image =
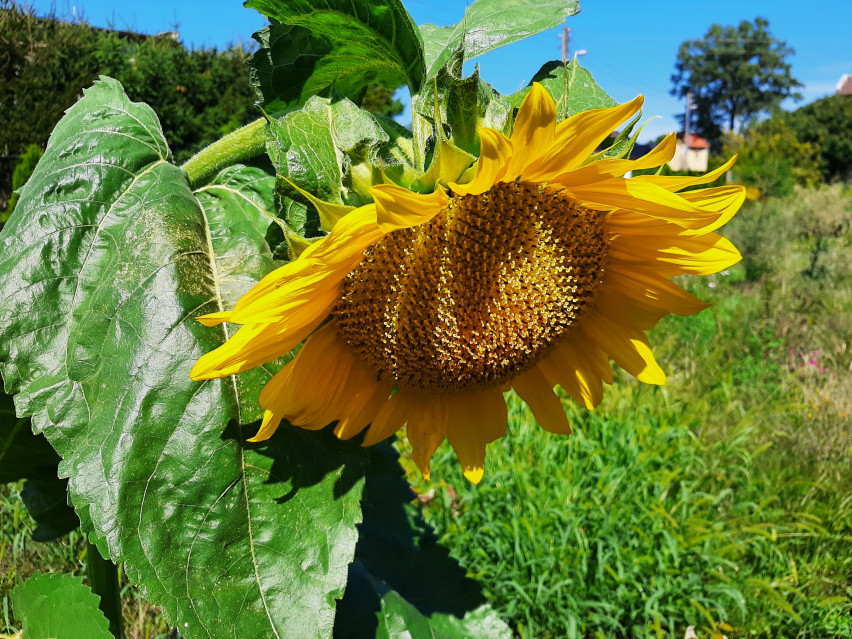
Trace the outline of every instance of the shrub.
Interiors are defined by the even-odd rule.
[[[742,135],[734,134],[728,135],[724,142],[724,156],[739,155],[733,170],[735,177],[744,184],[756,187],[763,197],[781,197],[792,193],[794,186],[813,186],[821,181],[817,150],[809,143],[800,141],[795,131],[780,119],[771,119],[754,126]]]
[[[35,144],[29,144],[24,153],[18,160],[15,166],[12,177],[12,186],[13,192],[4,214],[0,214],[0,224],[5,223],[9,218],[15,207],[19,197],[16,191],[24,185],[32,174],[39,160],[43,154],[42,148]]]
[[[799,139],[814,146],[818,151],[819,167],[825,181],[837,180],[852,181],[852,95],[835,95],[818,100],[801,108],[794,112],[783,116],[784,121],[796,134]]]

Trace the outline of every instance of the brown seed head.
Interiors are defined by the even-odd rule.
[[[542,186],[513,182],[497,184],[484,194],[453,197],[447,207],[423,225],[390,233],[365,251],[365,259],[343,280],[342,295],[334,310],[344,340],[384,379],[393,379],[398,385],[441,393],[501,385],[532,366],[581,315],[600,287],[606,262],[608,238],[602,215]]]

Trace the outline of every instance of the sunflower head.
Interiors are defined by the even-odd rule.
[[[713,181],[730,167],[732,161],[702,177],[624,176],[634,170],[661,166],[675,154],[674,134],[640,159],[600,158],[593,153],[602,140],[640,109],[642,98],[611,108],[586,111],[557,123],[555,102],[542,86],[534,83],[518,110],[511,136],[480,127],[481,154],[460,180],[457,166],[450,175],[426,176],[435,189],[424,195],[389,183],[370,188],[374,202],[343,215],[325,237],[309,246],[297,259],[267,275],[230,310],[199,318],[208,325],[226,321],[243,325],[228,342],[200,359],[191,373],[198,380],[231,375],[279,357],[304,341],[298,356],[271,379],[260,396],[265,418],[254,441],[269,438],[283,419],[303,428],[318,429],[336,420],[336,435],[345,439],[365,430],[364,446],[379,442],[406,425],[415,461],[428,477],[430,457],[445,438],[450,440],[470,481],[478,482],[484,474],[485,444],[503,435],[507,424],[503,393],[512,387],[529,405],[538,423],[549,431],[566,434],[572,431],[554,387],[558,385],[584,407],[594,408],[602,399],[602,382],[612,383],[611,359],[643,383],[664,384],[666,379],[651,351],[645,332],[667,313],[692,314],[707,306],[667,279],[680,273],[713,274],[741,259],[735,247],[714,232],[732,216],[743,202],[744,188],[737,186],[683,190]]]

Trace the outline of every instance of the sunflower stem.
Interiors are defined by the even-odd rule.
[[[117,565],[102,556],[98,550],[97,546],[87,541],[86,550],[87,574],[92,591],[100,597],[99,607],[106,617],[109,623],[109,630],[116,639],[124,639],[122,608],[120,589],[120,584]]]
[[[181,168],[187,173],[191,188],[195,189],[206,184],[221,170],[236,163],[251,159],[261,154],[265,149],[265,132],[266,118],[261,118],[231,133],[203,149],[183,164]]]

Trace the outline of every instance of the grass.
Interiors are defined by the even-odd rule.
[[[510,434],[489,448],[486,478],[478,488],[463,481],[452,451],[443,447],[433,462],[433,477],[444,481],[430,484],[410,474],[419,492],[437,496],[422,508],[454,555],[484,584],[490,599],[521,637],[682,637],[690,625],[703,637],[852,637],[852,409],[852,264],[848,258],[852,235],[851,195],[837,186],[797,193],[794,198],[751,204],[732,223],[727,234],[750,251],[746,263],[720,275],[681,282],[714,306],[696,317],[668,317],[653,331],[652,344],[670,379],[665,388],[646,387],[621,374],[597,411],[588,412],[564,401],[577,433],[568,439],[540,431],[524,404],[510,395]]]

